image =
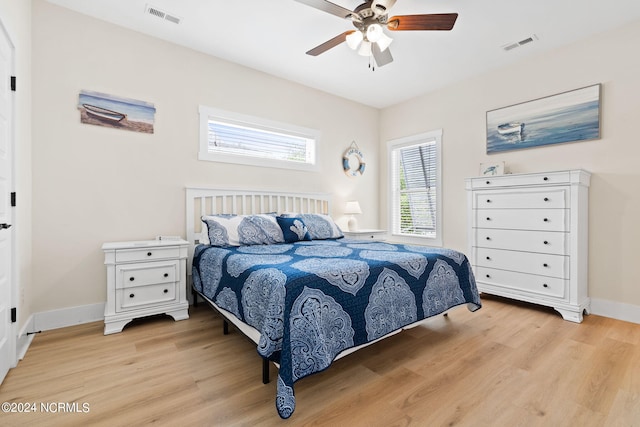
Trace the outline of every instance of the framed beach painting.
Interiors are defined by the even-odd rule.
[[[490,111],[486,114],[487,132],[487,154],[569,142],[592,140],[600,138],[600,100],[601,84],[594,85],[534,100]]]
[[[81,90],[79,94],[78,110],[80,111],[80,118],[82,123],[152,134],[154,133],[154,121],[156,109],[153,104],[143,101],[120,97],[102,93],[84,90]]]

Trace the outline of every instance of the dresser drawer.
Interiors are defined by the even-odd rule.
[[[539,188],[514,190],[489,191],[475,192],[472,206],[477,209],[502,209],[506,208],[543,209],[551,208],[556,209],[561,209],[566,208],[569,204],[569,193],[568,189],[559,187],[543,189]]]
[[[569,279],[569,256],[505,250],[482,248],[473,248],[473,254],[474,264],[479,266],[552,277],[563,279]]]
[[[171,303],[176,301],[176,283],[159,284],[144,286],[139,286],[126,289],[116,289],[116,312],[120,312],[124,311],[137,309],[146,306],[151,306],[166,303]]]
[[[117,250],[115,254],[115,263],[128,262],[132,262],[147,261],[161,259],[178,258],[180,255],[180,247],[147,247],[143,248],[127,249]]]
[[[130,264],[118,265],[116,268],[116,289],[136,287],[146,285],[172,283],[176,281],[178,276],[178,270],[179,266],[178,261],[167,261],[163,262],[157,262]]]
[[[565,298],[566,291],[565,291],[568,281],[561,279],[503,270],[481,267],[479,266],[475,268],[476,279],[480,290],[491,293],[491,289],[482,289],[481,283],[484,283],[499,290],[501,287],[507,291],[519,291],[557,298]]]
[[[515,229],[528,230],[551,231],[565,231],[569,229],[569,216],[566,209],[478,209],[474,211],[474,221],[473,226],[479,228]]]
[[[470,185],[472,189],[516,186],[539,185],[565,184],[571,181],[571,175],[570,171],[561,171],[557,172],[552,172],[544,174],[528,174],[506,175],[491,177],[479,177],[470,179]]]
[[[482,228],[473,229],[475,245],[479,247],[525,251],[561,255],[565,255],[569,254],[569,234],[565,232],[553,232],[521,230],[513,230]]]

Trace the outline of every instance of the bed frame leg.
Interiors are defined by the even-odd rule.
[[[229,333],[229,324],[227,320],[223,320],[223,333],[224,335],[228,335]]]
[[[269,360],[265,358],[262,358],[262,380],[263,384],[268,384],[270,381]]]
[[[199,306],[198,305],[198,295],[194,288],[192,288],[193,305],[195,307]]]

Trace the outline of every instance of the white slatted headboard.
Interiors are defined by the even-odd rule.
[[[202,228],[201,216],[219,214],[249,214],[294,212],[299,213],[317,213],[330,214],[330,195],[321,193],[297,193],[262,191],[198,188],[186,187],[186,238],[192,245],[189,249],[189,262],[187,270],[190,275],[193,250],[199,239]]]

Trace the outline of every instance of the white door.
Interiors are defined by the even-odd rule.
[[[11,198],[13,173],[12,169],[13,163],[12,149],[13,143],[13,107],[11,87],[11,78],[13,63],[13,48],[3,27],[0,23],[0,384],[9,370],[15,363],[15,336],[11,319],[12,291],[13,284],[12,279],[13,247],[12,243],[14,228],[9,228],[12,223],[12,215]]]

